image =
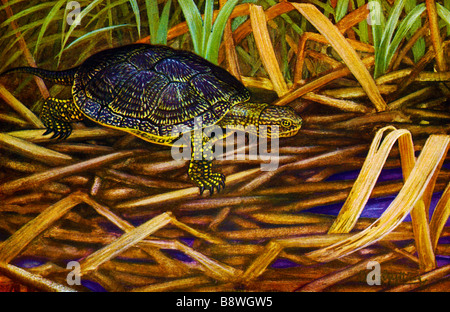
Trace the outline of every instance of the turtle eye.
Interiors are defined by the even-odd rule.
[[[291,127],[292,123],[290,120],[285,119],[281,121],[281,125],[286,128],[287,128]]]

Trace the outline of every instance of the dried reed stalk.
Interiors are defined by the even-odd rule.
[[[96,168],[118,160],[122,158],[131,157],[143,151],[128,151],[118,152],[84,161],[64,167],[58,167],[46,171],[33,174],[19,179],[4,183],[0,185],[0,194],[10,194],[20,190],[33,188],[37,185],[59,179],[67,176]]]
[[[15,137],[9,135],[4,133],[0,133],[0,147],[4,148],[10,151],[30,158],[52,166],[67,164],[71,163],[73,160],[71,156],[51,150]]]
[[[367,114],[345,121],[335,123],[328,127],[331,129],[343,129],[352,130],[359,129],[367,125],[387,123],[387,124],[394,123],[411,123],[411,118],[402,111],[388,111],[379,113]]]
[[[417,91],[411,93],[399,99],[389,103],[388,105],[388,109],[391,110],[398,110],[409,105],[410,105],[419,99],[425,98],[433,94],[435,94],[435,89],[432,85],[431,87],[426,87]]]
[[[365,145],[352,146],[352,147],[326,153],[316,156],[280,166],[276,170],[270,171],[260,175],[251,181],[241,188],[241,192],[247,193],[252,191],[264,184],[280,173],[292,170],[298,170],[312,167],[316,167],[326,165],[330,165],[332,161],[333,163],[340,162],[343,158],[351,156],[364,150],[367,148]]]
[[[119,209],[140,207],[165,202],[176,200],[183,198],[190,198],[198,195],[198,187],[192,187],[183,189],[169,192],[161,194],[154,195],[147,197],[129,201],[118,204],[115,208]],[[260,171],[259,167],[254,169],[249,169],[245,171],[237,173],[227,177],[227,184],[229,185],[240,181]]]
[[[430,231],[433,250],[436,250],[439,238],[450,215],[450,183],[449,183],[443,193],[439,201],[434,210],[430,223]]]
[[[13,265],[5,263],[0,262],[0,272],[4,274],[14,280],[30,286],[41,291],[50,292],[72,292],[77,291],[69,287],[52,281],[35,274],[29,272],[23,269]]]
[[[0,262],[8,263],[22,251],[33,239],[66,213],[73,207],[80,203],[80,199],[75,195],[69,195],[69,196],[59,201],[45,210],[34,219],[23,226],[0,245]]]
[[[440,33],[436,8],[436,4],[434,0],[426,0],[426,10],[428,18],[429,26],[431,37],[432,45],[436,54],[436,62],[438,71],[447,71],[447,66],[442,47],[442,41],[441,43]]]
[[[321,91],[321,94],[337,98],[357,98],[364,97],[367,95],[366,94],[362,88],[358,87],[348,87],[344,88],[334,89],[325,90]],[[378,88],[381,94],[389,94],[394,92],[399,88],[395,85],[378,85]]]
[[[132,289],[131,292],[159,292],[176,291],[176,290],[199,286],[211,283],[211,279],[207,277],[200,276],[193,277],[183,278],[171,281],[160,283],[150,285]]]
[[[290,2],[281,2],[274,5],[270,7],[265,11],[264,10],[265,16],[265,21],[269,21],[280,15],[288,12],[294,9]],[[252,25],[250,20],[243,23],[234,31],[233,36],[236,45],[243,40],[253,31]],[[250,4],[249,6],[246,15],[250,14]]]
[[[228,70],[232,75],[241,80],[241,73],[239,65],[238,58],[234,42],[233,37],[231,26],[231,17],[227,22],[224,30],[223,39],[223,44],[224,44]],[[219,0],[220,8],[225,4],[227,0]]]
[[[399,140],[399,148],[409,153],[411,150],[414,154],[414,148],[408,131],[404,130],[397,130],[390,126],[378,131],[372,143],[365,161],[348,197],[335,221],[329,230],[329,233],[347,233],[351,231],[366,204],[378,178],[384,164],[394,143],[402,136],[409,136],[409,140]],[[380,147],[381,140],[386,130],[394,130],[386,138]]]
[[[81,262],[81,270],[80,274],[84,275],[98,268],[103,263],[111,259],[130,247],[134,245],[159,229],[171,222],[171,213],[167,212],[151,219],[140,226],[124,234],[113,242],[105,247],[91,254]]]
[[[318,94],[313,92],[307,92],[302,98],[306,100],[310,100],[319,103],[323,104],[328,106],[335,107],[344,111],[359,113],[368,113],[372,110],[365,106],[352,101],[346,100],[336,99],[322,94]]]
[[[311,282],[304,285],[295,291],[309,292],[313,292],[322,291],[328,287],[347,279],[353,276],[366,269],[369,262],[375,261],[381,264],[385,262],[394,260],[400,257],[398,254],[393,252],[369,258],[361,261],[351,266],[324,276]],[[414,246],[409,246],[403,249],[407,252],[411,252],[414,250]]]
[[[346,15],[338,22],[335,25],[339,30],[343,34],[353,27],[366,19],[369,14],[368,4],[365,4],[360,7],[352,11]]]
[[[353,48],[349,44],[339,30],[314,6],[310,4],[307,4],[291,3],[302,15],[306,17],[311,24],[327,39],[331,45],[341,57],[350,70],[359,82],[378,111],[383,111],[387,109],[386,104],[381,96],[375,83],[372,77]]]
[[[220,281],[232,281],[237,279],[242,272],[239,270],[225,264],[209,258],[203,254],[183,244],[178,241],[162,241],[146,240],[139,243],[140,245],[149,246],[153,246],[161,248],[178,250],[184,253],[198,262],[202,265],[196,268],[203,270],[206,275]]]
[[[450,142],[450,137],[442,135],[432,135],[427,141],[409,177],[404,186],[395,199],[378,220],[366,229],[345,240],[331,246],[308,253],[307,256],[316,261],[325,262],[338,258],[362,248],[377,241],[398,226],[422,196],[429,182],[442,159],[446,155]]]
[[[282,106],[287,104],[311,91],[323,86],[332,81],[345,76],[349,75],[351,72],[348,67],[344,66],[342,68],[335,70],[330,73],[324,75],[304,85],[294,89],[284,96],[275,101],[273,104]],[[363,59],[362,62],[365,66],[369,66],[373,65],[374,61],[374,56],[370,56]]]
[[[29,124],[29,123],[21,119],[11,115],[12,114],[1,114],[0,112],[0,122],[4,123],[8,123],[14,125],[18,127],[23,128],[27,127]]]
[[[0,85],[0,95],[3,100],[9,105],[21,116],[32,125],[37,128],[45,128],[45,127],[40,119],[30,110],[18,100],[1,84]]]
[[[273,85],[274,89],[278,96],[282,96],[286,94],[288,90],[287,86],[282,74],[273,49],[266,23],[266,16],[262,7],[257,5],[250,5],[250,17],[254,38],[261,58],[265,68],[268,73]]]
[[[430,284],[446,277],[450,272],[450,265],[446,265],[416,277],[411,280],[405,282],[405,284],[386,290],[388,292],[404,292],[411,291],[417,288]]]
[[[430,47],[427,52],[420,60],[420,61],[415,64],[411,74],[406,77],[400,82],[398,84],[398,90],[393,94],[388,97],[391,98],[387,101],[391,101],[394,99],[398,98],[408,87],[425,68],[426,65],[434,59],[435,55],[434,50]]]
[[[310,40],[324,44],[328,44],[327,38],[317,33],[307,32],[301,36],[297,46],[297,57],[295,66],[294,71],[294,85],[301,84],[302,72],[305,58],[306,50],[306,43]],[[374,50],[373,46],[368,45],[355,40],[350,39],[346,39],[351,46],[355,49],[364,52],[374,53]]]

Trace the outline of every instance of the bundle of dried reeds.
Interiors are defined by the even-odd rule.
[[[9,278],[38,290],[53,291],[87,290],[83,285],[67,285],[66,262],[74,260],[80,263],[82,280],[93,280],[108,291],[231,291],[236,290],[261,291],[382,290],[397,291],[449,289],[449,265],[439,266],[436,258],[450,255],[448,218],[450,214],[450,173],[448,169],[449,126],[446,54],[449,42],[436,21],[447,16],[448,9],[431,1],[403,10],[402,1],[395,2],[383,28],[364,24],[369,13],[367,2],[356,8],[339,5],[321,10],[311,4],[266,0],[263,5],[246,3],[235,6],[226,25],[223,16],[219,21],[225,32],[217,60],[260,97],[273,99],[276,105],[291,105],[304,118],[304,126],[297,137],[280,140],[277,170],[266,172],[260,170],[261,159],[226,160],[215,162],[227,176],[227,189],[212,197],[200,196],[187,177],[187,162],[171,160],[170,150],[141,141],[116,130],[78,124],[65,142],[55,141],[46,136],[36,108],[22,104],[30,100],[20,89],[26,87],[48,96],[48,89],[37,79],[38,87],[28,81],[15,90],[14,81],[0,80],[0,131],[0,272]],[[84,19],[92,15],[92,21],[77,33],[72,27],[59,33],[49,26],[52,20],[65,13],[59,0],[36,8],[30,1],[30,13],[51,7],[38,38],[30,37],[29,26],[18,27],[18,18],[14,14],[22,3],[9,4],[6,0],[0,12],[6,16],[4,25],[11,25],[20,45],[17,55],[25,55],[29,66],[36,65],[27,45],[35,41],[35,48],[53,46],[59,61],[74,65],[97,46],[84,40],[112,43],[114,30],[129,42],[153,42],[165,39],[166,44],[192,49],[185,33],[191,32],[191,22],[183,19],[177,1],[159,1],[162,10],[145,0],[145,7],[155,20],[146,22],[152,37],[121,30],[128,25],[102,25],[116,17],[113,4],[99,7],[95,1],[83,10]],[[387,274],[382,285],[370,286],[366,281],[368,265],[376,260]],[[362,217],[368,202],[380,198],[392,199],[378,218]],[[401,16],[413,25],[423,21],[423,25],[411,28],[410,41],[400,44],[406,24],[393,25]],[[339,212],[335,217],[304,210],[338,204]],[[379,181],[382,169],[401,168],[401,174],[388,181]],[[209,2],[204,17],[212,26],[219,13]],[[22,269],[19,259],[46,259],[33,268]],[[140,1],[133,1],[133,12],[124,20],[138,16]],[[439,199],[433,213],[429,215],[433,195]],[[338,174],[356,170],[355,176],[339,178]],[[380,64],[380,54],[392,59],[389,64]],[[168,33],[154,38],[158,29]],[[407,274],[399,279],[394,273],[399,271]],[[11,44],[2,57],[14,51]],[[197,36],[199,47],[204,36]],[[375,36],[368,40],[369,29]],[[83,53],[76,52],[83,43]],[[222,9],[227,1],[220,1]]]

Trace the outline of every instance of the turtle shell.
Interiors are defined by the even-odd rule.
[[[76,74],[72,90],[75,104],[87,117],[101,124],[137,133],[142,132],[159,137],[169,137],[174,126],[184,126],[191,130],[197,127],[196,118],[201,117],[203,127],[217,123],[229,110],[233,105],[247,101],[250,95],[247,89],[235,78],[225,70],[190,52],[167,47],[144,44],[133,44],[103,51],[88,58],[80,67]]]

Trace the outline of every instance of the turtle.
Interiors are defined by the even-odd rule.
[[[213,125],[239,129],[251,125],[258,129],[260,125],[267,125],[270,132],[271,126],[278,126],[278,137],[286,137],[296,135],[302,125],[302,118],[290,107],[250,102],[250,92],[239,80],[221,67],[212,63],[192,52],[161,45],[141,44],[130,44],[97,52],[86,59],[81,65],[65,70],[53,71],[32,67],[16,67],[8,70],[1,75],[16,72],[32,74],[57,84],[71,86],[72,98],[68,99],[47,98],[44,102],[41,113],[41,118],[46,128],[44,135],[54,132],[52,138],[65,140],[72,132],[71,123],[87,118],[101,125],[122,130],[153,143],[165,145],[174,145],[180,135],[187,132],[199,133],[193,130]],[[189,164],[188,175],[194,184],[198,186],[201,194],[207,189],[212,196],[215,188],[219,191],[225,187],[225,176],[212,170],[213,154],[202,148],[210,139],[202,136],[200,148],[195,148],[194,142],[197,135],[192,135],[191,159]],[[201,123],[196,122],[200,117]]]

